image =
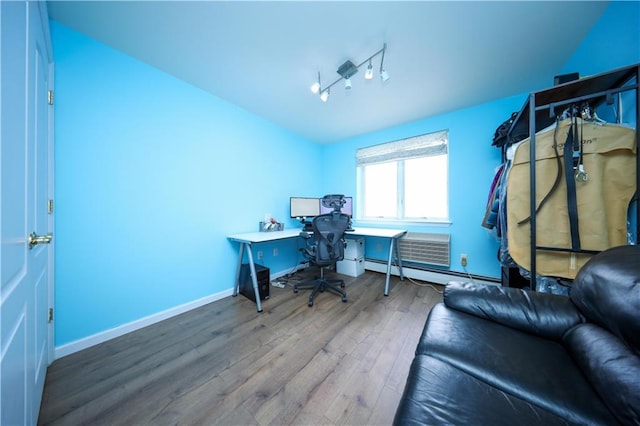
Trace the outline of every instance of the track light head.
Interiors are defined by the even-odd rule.
[[[329,94],[329,89],[325,89],[320,95],[320,100],[321,98],[322,102],[327,102],[330,92]]]
[[[383,83],[389,80],[390,77],[386,71],[387,70],[382,69],[380,75],[381,80]]]
[[[346,78],[348,79],[345,79],[345,90],[350,91],[352,88],[352,83],[350,78]]]
[[[319,82],[315,82],[311,85],[310,89],[313,94],[318,94],[320,90],[320,84]]]
[[[365,74],[364,77],[366,80],[370,80],[373,79],[373,69],[372,64],[370,59],[369,62],[366,72],[365,70]]]

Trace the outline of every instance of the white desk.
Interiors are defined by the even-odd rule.
[[[233,294],[234,297],[238,295],[240,274],[245,248],[247,252],[256,302],[258,312],[262,312],[262,305],[260,299],[254,260],[251,246],[253,244],[292,238],[298,238],[302,229],[289,229],[289,230],[266,232],[251,232],[231,235],[227,237],[230,241],[238,242],[240,245],[236,275]],[[401,259],[398,252],[398,247],[397,240],[406,234],[407,230],[376,228],[362,228],[358,227],[353,230],[346,233],[346,236],[352,235],[388,238],[390,239],[384,295],[389,295],[389,284],[391,269],[394,257],[397,262],[401,281],[404,280]]]

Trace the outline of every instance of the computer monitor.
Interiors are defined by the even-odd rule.
[[[352,197],[344,197],[345,203],[341,208],[341,212],[348,215],[349,217],[353,217],[353,202]],[[320,214],[323,214],[332,212],[333,210],[332,208],[323,206],[321,202],[320,204]]]
[[[310,218],[320,215],[320,198],[302,197],[290,197],[290,218],[299,218],[303,217]]]

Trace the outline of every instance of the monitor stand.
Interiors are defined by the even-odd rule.
[[[313,232],[312,222],[303,219],[302,221],[301,219],[301,223],[303,226],[303,232]]]

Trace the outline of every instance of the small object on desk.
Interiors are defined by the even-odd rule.
[[[269,219],[264,221],[259,222],[259,231],[261,232],[265,232],[280,231],[284,230],[284,223],[279,223],[276,219],[272,218]]]
[[[270,284],[274,287],[281,288],[285,288],[285,286],[282,282],[278,281],[274,281]]]

